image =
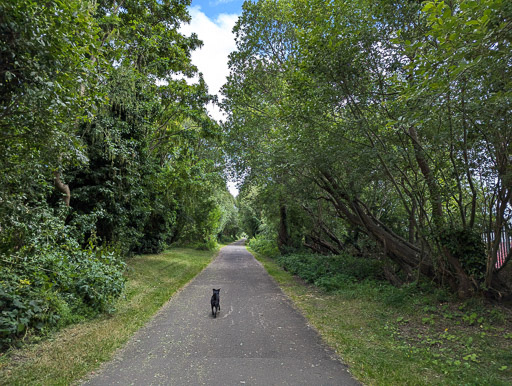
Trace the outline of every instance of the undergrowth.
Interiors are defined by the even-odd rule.
[[[28,250],[22,250],[14,254],[0,256],[0,352],[11,346],[18,346],[24,342],[68,325],[104,312],[113,312],[116,300],[122,292],[125,282],[123,276],[125,264],[116,250],[105,247],[97,247],[91,243],[88,247],[84,248],[71,240],[56,247],[41,247],[35,252]]]
[[[126,282],[123,294],[112,304],[116,309],[116,313],[100,315],[94,319],[71,325],[42,339],[37,343],[25,345],[21,348],[12,348],[5,353],[0,353],[0,384],[17,385],[65,385],[72,384],[104,362],[112,358],[113,353],[129,339],[140,327],[146,323],[163,304],[169,300],[170,296],[200,272],[212,259],[217,251],[203,251],[181,248],[174,248],[167,252],[155,255],[136,256],[128,260],[124,275]]]
[[[249,240],[247,245],[253,250],[265,256],[272,257],[279,255],[279,250],[276,241],[267,237],[260,235],[256,237]]]
[[[271,259],[256,252],[256,256],[321,334],[324,339],[350,367],[350,371],[361,381],[367,384],[388,385],[404,384],[501,385],[512,385],[512,310],[502,304],[490,303],[484,299],[473,299],[461,301],[447,291],[426,283],[414,283],[397,288],[386,282],[382,276],[379,262],[348,256],[323,256],[308,254],[292,254]]]

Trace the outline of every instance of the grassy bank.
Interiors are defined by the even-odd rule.
[[[466,385],[512,385],[512,315],[510,309],[499,305],[490,305],[480,300],[468,302],[459,302],[447,296],[414,288],[397,289],[382,283],[381,287],[375,282],[351,283],[335,292],[328,293],[293,276],[281,268],[274,259],[267,258],[251,251],[264,266],[327,342],[350,367],[350,372],[365,384],[378,385],[410,384],[415,385],[441,384]]]
[[[115,313],[69,327],[42,342],[9,352],[0,357],[0,384],[19,385],[37,384],[66,385],[72,383],[97,368],[99,364],[112,358],[114,352],[126,342],[173,294],[201,271],[212,259],[216,252],[187,249],[173,249],[162,254],[140,256],[129,259],[126,273],[127,281],[124,296],[118,302]]]

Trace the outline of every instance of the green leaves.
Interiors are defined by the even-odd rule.
[[[57,246],[53,244],[52,248],[39,246],[37,255],[26,255],[19,254],[8,263],[3,255],[0,270],[2,277],[0,284],[0,349],[13,344],[17,336],[34,331],[38,332],[44,329],[52,329],[69,323],[78,318],[114,309],[113,304],[124,288],[123,272],[125,264],[116,253],[94,246],[83,250],[71,240],[66,240],[67,244]]]
[[[2,36],[9,37],[0,43],[0,50],[4,59],[0,64],[0,72],[2,76],[0,94],[0,104],[7,112],[0,117],[0,125],[3,129],[0,135],[2,146],[10,146],[14,137],[22,136],[26,138],[27,147],[34,146],[45,148],[49,153],[53,151],[62,152],[71,150],[60,139],[60,135],[68,135],[75,121],[87,116],[93,98],[92,94],[80,93],[81,87],[94,88],[95,81],[90,53],[96,50],[93,36],[98,30],[92,18],[88,2],[77,1],[65,2],[47,2],[43,4],[27,1],[5,3],[0,7]]]
[[[5,343],[19,333],[38,326],[56,326],[59,315],[108,311],[123,288],[121,254],[160,251],[183,235],[180,221],[186,220],[193,236],[214,245],[222,214],[219,205],[211,198],[216,190],[223,187],[222,156],[219,147],[219,127],[206,114],[206,104],[213,101],[201,76],[195,84],[189,84],[181,78],[195,76],[197,71],[190,58],[191,51],[201,45],[196,35],[184,36],[179,31],[180,24],[188,20],[187,1],[133,0],[122,1],[54,0],[42,2],[22,0],[0,4],[0,212],[0,269],[9,269],[4,276],[9,283],[5,292],[11,311],[0,324]],[[54,184],[54,174],[71,190],[71,205],[65,208]],[[17,278],[29,279],[30,285],[17,286]],[[25,263],[18,264],[10,259],[14,256]],[[44,305],[30,303],[41,299]]]
[[[389,242],[401,239],[399,250],[410,241],[413,250],[431,249],[426,260],[434,277],[443,277],[447,249],[439,235],[446,234],[444,226],[480,235],[505,220],[493,204],[484,208],[483,202],[495,201],[502,193],[504,208],[511,192],[499,175],[510,168],[507,150],[512,137],[505,124],[511,111],[508,107],[510,68],[509,32],[502,23],[509,19],[510,9],[500,0],[413,3],[354,1],[345,2],[297,1],[261,1],[246,5],[236,28],[238,50],[230,56],[231,75],[224,89],[224,107],[231,115],[225,127],[229,153],[238,172],[247,182],[262,187],[261,194],[273,192],[276,199],[298,207],[320,209],[297,227],[307,241],[309,226],[312,235],[337,240],[354,226],[372,237],[400,266],[418,251],[394,257]],[[459,254],[449,265],[463,264],[464,272],[459,271],[454,287],[464,282],[471,288],[470,274],[481,282],[485,273],[483,249],[466,261]],[[362,212],[354,209],[354,200],[362,202],[368,214],[379,222],[373,231],[366,221],[358,222]],[[275,202],[264,206],[268,212],[279,210]],[[318,231],[320,221],[330,223],[322,232]],[[338,216],[324,215],[328,207]],[[378,229],[386,227],[389,240]],[[326,228],[340,233],[327,235]],[[418,270],[417,261],[409,269]]]

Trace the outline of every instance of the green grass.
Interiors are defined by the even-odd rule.
[[[21,349],[17,349],[0,356],[0,384],[19,385],[65,385],[75,382],[97,368],[101,363],[111,359],[115,351],[123,345],[140,327],[144,325],[171,296],[200,272],[213,258],[215,251],[203,251],[182,248],[171,250],[161,254],[139,256],[129,259],[126,273],[127,281],[124,296],[118,302],[116,312],[111,315],[104,315],[96,319],[71,326],[36,344],[30,344]]]
[[[350,285],[334,293],[327,293],[293,276],[279,267],[275,260],[257,254],[251,251],[274,278],[296,306],[319,332],[327,344],[333,348],[344,362],[350,366],[350,371],[359,380],[368,385],[440,385],[512,385],[512,311],[500,305],[491,305],[481,300],[462,302],[437,294],[408,289],[397,289],[384,284],[363,282]]]

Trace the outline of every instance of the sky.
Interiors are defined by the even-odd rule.
[[[225,82],[229,72],[227,63],[229,53],[234,51],[236,47],[232,30],[241,12],[243,0],[192,0],[189,10],[192,19],[190,24],[182,26],[181,32],[188,36],[194,31],[203,42],[202,48],[192,52],[192,61],[203,75],[204,79],[208,86],[210,94],[216,95],[220,98],[220,89]],[[225,120],[225,116],[216,105],[210,104],[208,107],[209,115],[218,121]],[[228,188],[232,195],[236,196],[239,192],[233,182],[228,182]]]
[[[193,0],[189,10],[192,19],[190,24],[181,26],[181,32],[189,36],[193,31],[198,35],[199,39],[203,41],[203,47],[192,52],[192,61],[203,75],[209,89],[210,93],[220,96],[220,89],[225,82],[229,72],[227,63],[229,53],[235,50],[236,47],[232,30],[241,12],[242,0]],[[210,115],[217,120],[225,120],[223,113],[216,106],[210,105],[208,108]]]
[[[241,8],[244,0],[192,0],[192,7],[199,6],[204,14],[210,18],[215,19],[221,14],[241,14]]]

